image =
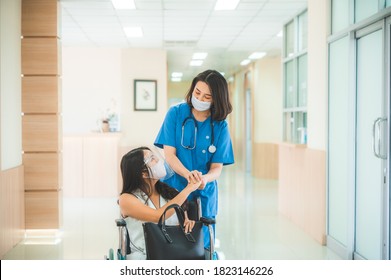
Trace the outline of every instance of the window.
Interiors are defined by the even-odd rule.
[[[284,98],[283,109],[284,141],[294,143],[307,144],[307,56],[307,46],[308,36],[307,11],[304,11],[287,23],[284,27],[284,57],[283,61],[284,77]]]
[[[349,0],[332,0],[331,4],[332,26],[332,32],[333,34],[346,28],[349,26]]]

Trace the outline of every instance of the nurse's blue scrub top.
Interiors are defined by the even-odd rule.
[[[195,120],[192,115],[190,106],[186,103],[181,103],[170,108],[154,143],[158,147],[162,149],[164,145],[175,147],[177,157],[188,170],[197,170],[204,174],[208,173],[209,167],[211,163],[220,163],[227,165],[234,163],[234,158],[231,138],[229,132],[227,121],[213,121],[214,137],[214,145],[216,149],[215,153],[211,153],[207,150],[211,144],[212,138],[210,115],[205,121],[201,122]],[[204,190],[198,190],[192,193],[189,198],[200,197],[202,206],[202,215],[206,217],[211,217],[216,216],[218,207],[218,196],[217,181],[208,182]],[[187,180],[181,176],[175,173],[172,177],[165,181],[166,183],[180,191],[187,185]],[[195,121],[198,127],[196,140],[194,139],[195,133]],[[184,126],[183,137],[183,145],[181,144],[182,138],[182,126]],[[187,146],[192,147],[196,144],[193,150],[182,147]],[[183,121],[188,118],[186,122]]]

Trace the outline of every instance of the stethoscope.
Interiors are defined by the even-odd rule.
[[[186,149],[191,150],[195,149],[196,145],[196,141],[198,128],[197,122],[193,116],[188,116],[190,117],[185,118],[182,124],[182,125],[181,146]],[[184,132],[186,123],[190,121],[192,121],[194,124],[194,141],[192,146],[188,145],[184,145],[183,141],[184,139]],[[208,148],[208,151],[213,154],[214,153],[215,153],[217,148],[216,147],[214,144],[214,129],[213,125],[212,116],[210,116],[211,137],[211,143]]]

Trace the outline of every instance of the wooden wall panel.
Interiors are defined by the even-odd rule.
[[[60,7],[57,0],[22,0],[22,36],[53,36],[55,37],[60,35],[59,31],[60,31]]]
[[[0,259],[7,252],[23,239],[25,230],[25,215],[24,192],[23,170],[23,166],[19,166],[5,171],[0,171]]]
[[[29,191],[25,193],[25,205],[26,228],[31,229],[48,229],[59,228],[61,225],[61,220],[60,216],[61,210],[61,201],[62,197],[61,191]]]
[[[278,180],[278,155],[279,145],[274,143],[254,143],[253,146],[253,159],[252,157],[253,165],[252,172],[254,177],[265,179]]]
[[[25,172],[26,229],[47,228],[58,228],[60,223],[61,200],[60,198],[62,182],[62,154],[61,101],[60,81],[61,69],[61,49],[59,27],[61,6],[58,0],[22,0],[22,35],[21,46],[22,72],[23,76],[22,81],[22,147],[24,152],[23,161],[26,167]]]
[[[23,142],[22,145],[25,152],[55,152],[61,150],[61,140],[60,136],[61,132],[60,117],[57,115],[24,115],[22,118],[22,138]]]
[[[60,153],[23,153],[23,160],[25,173],[24,177],[25,183],[25,190],[59,190],[61,186],[61,176],[60,178],[62,162]]]
[[[278,206],[280,212],[290,219],[322,245],[326,245],[326,156],[325,151],[314,150],[305,148],[303,145],[297,145],[281,144],[279,148],[279,175]]]
[[[60,41],[56,38],[22,38],[22,71],[23,75],[61,75],[61,62]]]
[[[60,111],[61,105],[61,90],[60,78],[56,76],[23,76],[22,79],[22,110],[25,114],[32,113],[53,113],[55,114]]]

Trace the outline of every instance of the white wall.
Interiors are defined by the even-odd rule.
[[[6,170],[21,165],[22,161],[22,157],[21,153],[22,147],[21,122],[21,29],[21,0],[0,0],[0,152],[1,158],[0,160],[1,170]]]
[[[63,130],[64,134],[89,132],[98,129],[98,119],[102,118],[103,112],[110,108],[112,99],[116,100],[119,104],[121,101],[121,49],[79,48],[69,48],[63,47],[62,52],[62,94]]]
[[[62,72],[63,128],[64,134],[79,133],[87,133],[98,129],[98,122],[102,116],[102,112],[113,107],[112,100],[116,103],[115,109],[120,117],[120,128],[122,135],[121,145],[128,146],[152,145],[167,111],[167,81],[166,52],[161,50],[145,49],[94,48],[85,48],[63,47],[62,56],[63,74]],[[146,79],[157,80],[158,87],[157,92],[157,111],[134,111],[133,102],[134,94],[133,83],[134,79]]]
[[[307,105],[308,115],[308,147],[313,149],[326,150],[327,119],[327,43],[328,25],[327,27],[328,6],[327,1],[309,0],[308,3],[308,85]]]
[[[277,143],[282,141],[282,67],[281,56],[275,57],[266,57],[255,63],[254,70],[254,123],[254,142],[261,143]]]
[[[140,49],[124,49],[122,53],[122,67],[121,71],[122,77],[122,87],[121,124],[123,133],[122,146],[128,146],[151,145],[154,141],[166,114],[167,110],[167,57],[166,52],[162,50]],[[157,80],[157,111],[133,111],[134,103],[134,87],[133,83],[134,79],[138,79]]]

